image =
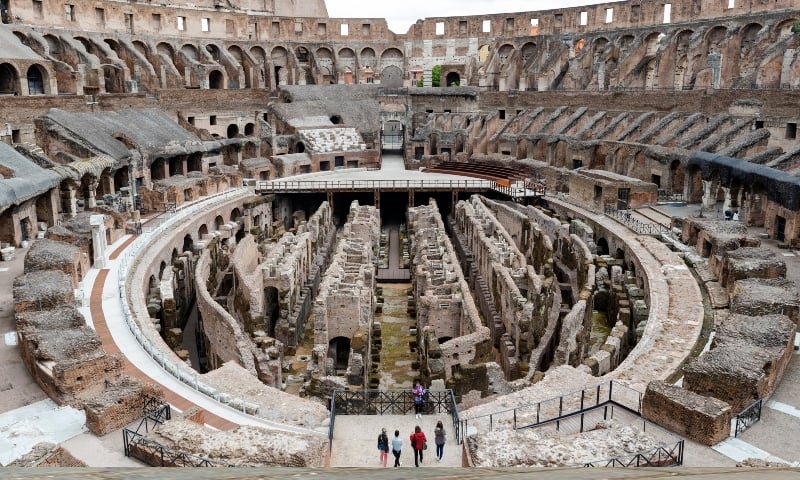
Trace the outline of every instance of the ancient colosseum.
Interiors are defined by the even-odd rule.
[[[200,0],[163,3],[139,0],[0,0],[0,271],[5,272],[0,313],[5,340],[0,349],[0,466],[116,466],[381,467],[375,441],[382,428],[403,438],[402,468],[413,464],[408,435],[419,424],[433,446],[438,420],[447,434],[441,459],[427,449],[424,466],[468,467],[800,465],[800,452],[782,440],[800,435],[800,360],[796,330],[800,315],[800,0],[633,0],[550,10],[420,19],[404,33],[395,33],[382,18],[330,18],[324,0]],[[417,416],[411,388],[417,380],[428,388]]]

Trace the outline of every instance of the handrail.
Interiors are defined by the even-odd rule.
[[[190,203],[186,203],[175,207],[174,212],[166,212],[158,217],[149,220],[143,225],[142,232],[129,246],[120,258],[117,278],[119,290],[119,300],[128,329],[145,352],[168,373],[178,380],[211,399],[247,414],[258,414],[258,406],[248,403],[242,398],[234,397],[198,380],[196,371],[191,370],[182,363],[171,362],[159,346],[153,344],[140,328],[136,318],[146,318],[141,312],[133,311],[128,299],[129,295],[127,279],[134,262],[140,252],[169,227],[181,220],[208,208],[208,207],[251,194],[252,190],[246,187],[239,187],[207,196]]]
[[[636,413],[641,413],[642,393],[613,380],[606,382],[538,402],[466,418],[461,420],[461,430],[466,433],[471,421],[474,425],[476,420],[489,419],[489,432],[494,429],[494,420],[511,417],[513,429],[527,428],[592,409],[604,403],[611,401]],[[522,424],[521,418],[526,412],[537,419],[532,423]],[[635,392],[636,404],[630,406],[630,399],[626,400],[624,396]],[[580,400],[570,398],[578,395],[580,395]],[[565,406],[564,398],[568,399]],[[587,397],[590,403],[586,403]],[[574,401],[578,405],[573,405]]]
[[[290,180],[270,181],[260,180],[256,181],[255,189],[256,193],[308,191],[351,190],[355,189],[376,190],[393,188],[397,189],[406,188],[430,188],[453,189],[492,189],[495,182],[488,180],[408,180]]]
[[[758,399],[752,403],[735,417],[736,422],[734,432],[734,437],[737,437],[752,425],[760,420],[762,408],[763,399]]]

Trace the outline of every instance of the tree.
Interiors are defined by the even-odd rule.
[[[432,70],[432,86],[435,87],[440,87],[441,79],[441,72],[442,68],[441,65],[435,65]]]

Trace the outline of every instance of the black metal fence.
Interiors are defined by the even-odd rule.
[[[491,431],[498,425],[502,424],[511,429],[533,428],[546,423],[557,422],[589,410],[597,408],[609,403],[622,407],[637,414],[641,412],[642,393],[614,381],[610,381],[598,385],[539,402],[523,405],[510,409],[490,413],[461,420],[461,431],[466,432],[470,425],[477,429],[487,429]]]
[[[685,195],[681,192],[674,192],[662,189],[657,190],[657,202],[685,202]]]
[[[172,467],[209,467],[232,466],[236,465],[222,463],[165,446],[156,441],[145,438],[141,431],[143,426],[146,433],[152,428],[171,419],[171,406],[159,398],[147,396],[143,406],[143,416],[136,430],[123,429],[123,437],[124,453],[126,457],[133,457],[151,466]]]
[[[763,401],[763,399],[759,399],[751,404],[735,417],[736,422],[735,424],[734,437],[737,437],[752,425],[760,420]]]
[[[332,442],[336,415],[404,415],[414,412],[414,397],[411,390],[392,390],[388,391],[374,390],[336,390],[333,394],[330,411],[329,438]],[[447,413],[452,417],[456,440],[460,442],[462,438],[455,397],[452,390],[428,390],[425,396],[423,406],[423,412],[427,414],[436,414]]]
[[[584,467],[607,467],[618,468],[641,467],[662,467],[681,466],[683,461],[684,447],[684,441],[682,439],[673,444],[667,445],[662,445],[648,451],[634,454],[620,456],[610,459],[588,462],[584,464]]]

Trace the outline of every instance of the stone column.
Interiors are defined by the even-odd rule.
[[[104,222],[104,215],[92,215],[90,218],[90,223],[92,230],[92,238],[94,255],[93,262],[93,268],[102,269],[107,267],[108,258],[107,249],[106,233]]]

